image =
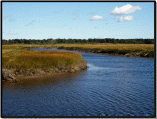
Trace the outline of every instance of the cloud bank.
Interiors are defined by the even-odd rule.
[[[129,4],[125,5],[121,7],[117,8],[119,7],[114,7],[116,8],[109,13],[113,15],[119,15],[115,18],[118,19],[119,22],[128,21],[134,20],[134,17],[130,15],[131,16],[122,16],[125,15],[132,13],[133,13],[139,10],[142,10],[142,7],[138,6],[133,6]]]
[[[117,15],[123,15],[132,13],[138,10],[141,10],[143,8],[139,6],[133,6],[129,4],[128,4],[126,5],[125,5],[119,8],[118,7],[114,7],[116,8],[110,12],[110,14]]]
[[[95,21],[99,20],[103,20],[103,17],[98,15],[96,15],[92,17],[91,16],[90,21],[94,21],[95,19]]]

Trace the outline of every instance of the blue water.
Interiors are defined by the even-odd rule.
[[[154,116],[154,59],[143,58],[127,57],[113,56],[97,54],[85,53],[81,53],[83,57],[88,63],[88,69],[84,71],[75,73],[69,73],[55,78],[53,77],[45,77],[45,79],[40,79],[26,80],[20,81],[13,83],[3,82],[2,89],[2,116]],[[36,50],[51,50],[53,49],[48,49],[36,48]]]

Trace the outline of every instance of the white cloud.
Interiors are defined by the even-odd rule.
[[[92,17],[91,16],[90,21],[98,20],[102,20],[104,18],[102,16],[96,15]]]
[[[120,22],[125,21],[135,20],[134,19],[134,17],[132,16],[123,16],[119,17],[120,16],[116,17],[117,20],[118,18]]]
[[[106,36],[104,36],[104,38],[109,38]]]
[[[143,8],[139,6],[133,6],[129,4],[128,4],[126,5],[125,5],[119,8],[118,7],[114,7],[116,8],[110,12],[110,14],[117,15],[122,15],[132,13],[138,10],[141,10]]]

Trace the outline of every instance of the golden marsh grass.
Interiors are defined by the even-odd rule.
[[[52,69],[56,67],[73,67],[77,65],[77,64],[81,62],[85,62],[85,61],[80,54],[76,53],[65,52],[55,51],[44,51],[28,50],[23,47],[29,47],[30,45],[3,45],[2,48],[2,68],[5,68],[19,70],[27,70],[44,69],[42,70]],[[46,47],[50,45],[48,45],[31,45],[33,47]]]

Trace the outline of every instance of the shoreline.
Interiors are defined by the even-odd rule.
[[[97,54],[105,55],[114,56],[127,57],[141,58],[147,58],[154,59],[154,57],[145,57],[137,56],[130,54],[124,55],[120,54],[116,54],[104,53],[92,52],[80,51],[78,50],[80,52],[88,53]],[[76,51],[77,51],[77,50],[76,50]]]
[[[150,57],[142,55],[140,55],[140,53],[131,54],[131,53],[122,54],[114,53],[104,53],[100,51],[95,51],[91,49],[71,49],[68,47],[61,48],[63,47],[59,48],[61,47],[51,47],[53,48],[62,49],[71,51],[75,51],[89,53],[98,54],[105,55],[116,56],[129,57],[143,58],[147,58],[154,59],[154,57]]]
[[[37,68],[36,71],[29,70],[25,69],[28,71],[21,71],[15,72],[15,69],[12,69],[2,68],[2,81],[6,81],[4,80],[11,81],[16,81],[23,78],[29,78],[38,77],[49,76],[53,76],[60,75],[64,73],[73,73],[78,71],[87,69],[87,62],[86,61],[78,63],[76,67],[57,67],[53,69],[44,69]],[[154,57],[147,56],[147,53],[144,57],[144,55],[140,55],[140,53],[127,53],[127,52],[122,54],[118,53],[110,52],[111,53],[104,52],[99,49],[94,49],[82,48],[72,47],[56,46],[50,45],[52,46],[46,46],[40,47],[42,46],[22,47],[28,50],[30,48],[37,48],[52,49],[50,48],[62,49],[71,51],[75,51],[89,53],[105,55],[116,56],[129,57],[146,58],[154,59]]]
[[[39,48],[50,49],[54,48],[58,49],[62,49],[71,51],[75,51],[89,53],[97,54],[106,55],[115,56],[130,57],[143,58],[147,58],[154,59],[154,57],[149,56],[148,57],[146,53],[146,55],[141,55],[140,53],[136,53],[132,54],[134,53],[129,53],[129,52],[125,54],[113,53],[105,53],[107,52],[104,53],[98,50],[90,49],[78,49],[74,47],[73,48],[69,47],[66,47],[62,46],[64,47],[60,46],[62,47],[58,46],[60,47],[54,46],[50,46],[52,47],[25,47],[26,49],[29,48]]]
[[[85,63],[80,63],[78,67],[74,68],[66,68],[66,67],[61,69],[57,68],[56,68],[53,70],[49,70],[43,71],[45,70],[37,69],[36,71],[32,71],[26,70],[28,71],[22,71],[17,74],[16,73],[14,70],[15,69],[12,69],[2,68],[2,81],[9,81],[13,82],[24,79],[40,78],[43,77],[53,77],[68,73],[75,73],[79,71],[83,71],[87,69],[87,62],[83,62]]]

